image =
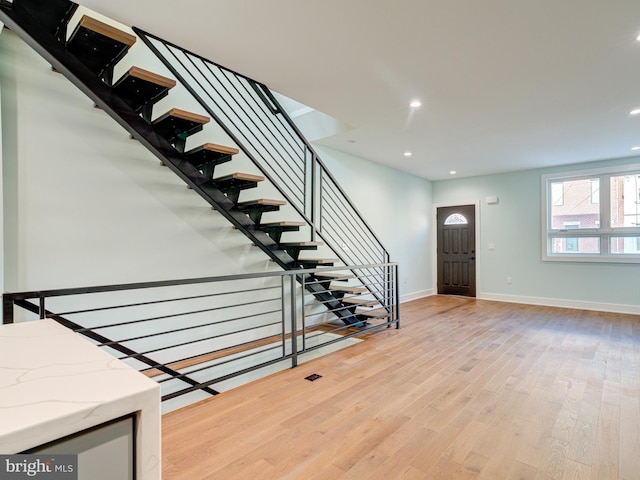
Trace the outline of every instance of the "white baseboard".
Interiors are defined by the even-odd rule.
[[[407,294],[403,295],[400,296],[400,303],[404,303],[410,301],[415,300],[426,297],[431,296],[435,294],[434,289],[429,289],[421,291]]]
[[[619,313],[640,315],[640,306],[634,305],[615,304],[596,302],[581,301],[561,299],[538,297],[520,296],[500,294],[481,293],[477,295],[477,299],[490,300],[511,303],[516,303],[577,309]]]

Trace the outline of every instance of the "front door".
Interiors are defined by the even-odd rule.
[[[437,286],[439,294],[463,295],[472,297],[476,297],[475,240],[475,205],[464,205],[463,206],[445,207],[437,208]]]

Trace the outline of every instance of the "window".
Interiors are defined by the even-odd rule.
[[[543,260],[614,262],[640,263],[640,164],[614,168],[575,172],[568,174],[544,175],[542,179],[543,217]]]
[[[446,219],[443,225],[469,224],[468,223],[467,219],[463,215],[458,213],[456,213],[449,215]]]

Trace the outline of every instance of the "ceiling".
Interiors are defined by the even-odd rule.
[[[186,3],[167,0],[80,0],[82,4],[127,25],[134,25],[268,85],[274,90],[350,125],[353,129],[319,140],[320,144],[434,180],[449,178],[451,169],[462,177],[638,155],[631,147],[640,145],[640,117],[628,114],[640,105],[640,0],[394,0],[192,0]],[[408,107],[412,99],[420,99],[423,105],[416,110]]]

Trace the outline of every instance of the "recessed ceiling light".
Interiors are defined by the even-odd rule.
[[[637,41],[640,41],[640,36],[639,34],[636,38]]]
[[[411,100],[410,107],[413,108],[417,108],[421,106],[423,104],[418,100],[413,100],[412,102]]]
[[[452,170],[448,173],[451,175],[455,175],[457,172],[454,170]]]
[[[635,146],[630,149],[632,150],[640,150],[640,146]]]
[[[640,108],[637,108],[632,110],[628,113],[631,115],[639,115],[640,113]]]
[[[408,151],[406,151],[405,153],[404,151],[404,156],[407,157],[408,157],[412,156],[412,152]]]

